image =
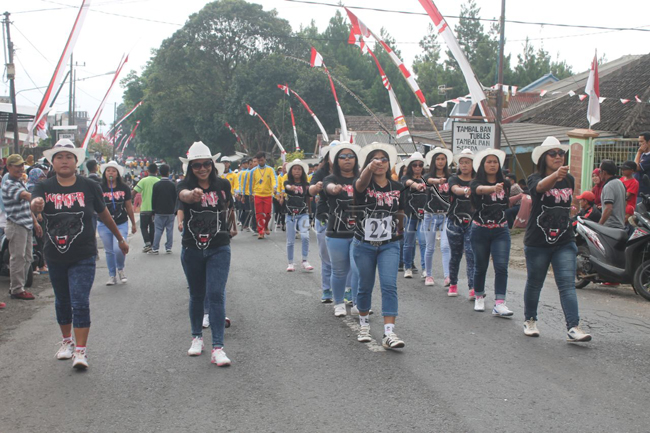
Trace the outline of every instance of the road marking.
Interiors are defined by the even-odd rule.
[[[360,330],[360,326],[358,320],[350,316],[344,316],[343,321],[352,331],[353,329],[354,334],[358,334]],[[371,341],[367,343],[359,343],[365,345],[370,351],[375,352],[384,352],[386,351],[381,344],[378,343],[375,339],[371,337]]]

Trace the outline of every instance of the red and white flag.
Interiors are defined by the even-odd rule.
[[[582,94],[578,96],[580,101],[582,101],[588,97],[588,95],[584,94]]]
[[[596,53],[592,62],[589,77],[585,88],[585,92],[589,97],[589,102],[587,116],[590,129],[593,124],[600,122],[600,100],[599,102],[600,94],[599,85],[598,64],[597,53]]]
[[[111,132],[121,125],[123,121],[124,121],[134,113],[143,103],[143,101],[141,101],[138,103],[127,113],[118,121],[114,124],[110,130],[106,133],[106,137],[110,137]]]
[[[329,142],[328,136],[323,126],[318,118],[305,101],[301,98],[299,94],[292,89],[287,86],[289,85],[278,85],[278,89],[279,88],[284,91],[286,87],[286,89],[297,98],[312,117],[316,123],[320,130],[324,141]]]
[[[81,147],[86,150],[91,136],[97,133],[98,125],[99,120],[104,107],[113,87],[117,82],[120,74],[124,66],[128,61],[128,54],[122,57],[117,68],[113,79],[104,97],[99,106],[97,111],[94,116],[89,125]]]
[[[639,95],[635,95],[635,100],[637,103],[641,103],[643,101],[637,96]]]
[[[139,119],[136,123],[135,121],[135,126],[133,127],[133,131],[131,131],[131,133],[124,143],[124,147],[122,147],[121,153],[125,153],[124,152],[129,144],[135,135],[135,131],[139,130],[138,129],[138,126],[140,126],[140,122]]]
[[[247,106],[247,111],[249,115],[254,117],[258,115],[257,114],[253,108],[249,105],[247,103],[246,108]]]
[[[630,99],[620,99],[620,100],[622,104],[626,104],[630,102]]]
[[[42,138],[45,133],[45,123],[42,121],[47,115],[55,101],[56,94],[56,90],[59,86],[66,72],[65,67],[66,62],[72,53],[75,45],[77,41],[90,6],[91,0],[84,0],[81,6],[74,24],[65,46],[50,82],[37,111],[33,121],[28,125],[28,136],[31,137],[36,127],[38,135]]]
[[[313,47],[311,49],[311,54],[310,65],[312,68],[317,67],[322,67],[324,66],[323,59],[322,55]]]
[[[472,98],[472,102],[476,104],[486,99],[486,97],[482,87],[475,75],[468,60],[467,59],[451,29],[433,2],[433,0],[418,0],[433,21],[435,27],[444,40],[455,59],[459,65],[469,89]]]
[[[300,148],[298,140],[297,130],[293,111],[291,105],[290,108],[290,112],[292,123],[294,136],[295,142],[295,150],[300,152]]]
[[[269,126],[262,117],[262,116],[257,113],[251,106],[247,104],[246,106],[249,115],[256,117],[262,122],[267,129],[269,134],[274,140],[281,152],[281,156],[284,162],[286,159],[286,152],[280,141],[277,138]]]
[[[336,107],[340,123],[341,129],[340,137],[341,141],[348,142],[349,140],[349,136],[347,128],[346,120],[339,102],[333,80],[329,71],[325,65],[322,56],[316,50],[313,46],[311,49],[311,59],[310,64],[312,68],[317,67],[323,67],[326,72],[328,76],[332,92],[336,103]]]

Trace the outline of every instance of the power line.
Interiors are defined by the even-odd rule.
[[[16,23],[12,23],[13,26],[23,37],[42,57],[51,65],[53,65],[53,63],[36,47],[27,37],[15,24]]]

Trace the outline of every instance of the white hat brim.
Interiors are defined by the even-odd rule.
[[[458,165],[460,160],[461,159],[465,158],[469,159],[473,161],[474,160],[476,155],[472,153],[473,154],[465,154],[461,152],[455,155],[454,156],[454,161],[456,165]]]
[[[438,147],[436,147],[428,152],[425,156],[425,163],[431,168],[433,156],[437,154],[443,154],[446,156],[447,160],[447,166],[450,166],[453,161],[453,154],[450,150]]]
[[[397,162],[398,155],[395,146],[389,144],[381,143],[373,143],[363,147],[359,153],[360,163],[360,168],[364,168],[363,163],[364,165],[369,154],[375,151],[380,150],[384,152],[388,155],[389,159],[390,167],[394,167]]]
[[[124,170],[125,170],[123,166],[121,166],[114,161],[110,161],[109,163],[105,164],[100,167],[102,173],[108,168],[112,167],[116,169],[121,177],[125,176],[124,175]]]
[[[298,159],[291,162],[287,164],[286,168],[286,172],[289,176],[293,167],[298,165],[302,167],[304,173],[306,176],[309,172],[309,168],[308,164],[305,163]]]
[[[571,146],[567,145],[559,144],[554,144],[549,146],[542,145],[535,147],[531,155],[533,163],[537,165],[541,156],[546,152],[553,149],[559,149],[568,152]]]
[[[43,155],[51,164],[54,156],[58,153],[63,152],[68,152],[73,154],[76,156],[77,160],[76,166],[79,167],[82,165],[86,158],[86,151],[81,148],[70,148],[61,147],[57,148],[54,148],[43,151]]]
[[[482,162],[487,156],[494,155],[499,159],[500,167],[503,168],[505,161],[505,157],[506,157],[505,153],[501,150],[495,149],[485,149],[476,153],[473,161],[473,165],[474,171],[478,172]]]
[[[343,150],[347,149],[352,151],[356,156],[359,162],[359,156],[361,148],[357,145],[348,143],[340,143],[333,148],[335,149],[329,151],[329,155],[330,161],[333,164],[338,154]]]

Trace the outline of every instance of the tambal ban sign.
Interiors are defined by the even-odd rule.
[[[475,153],[482,150],[490,148],[494,148],[495,142],[495,123],[478,123],[462,122],[454,121],[452,128],[452,150],[454,154],[460,153],[463,149],[468,149]]]

